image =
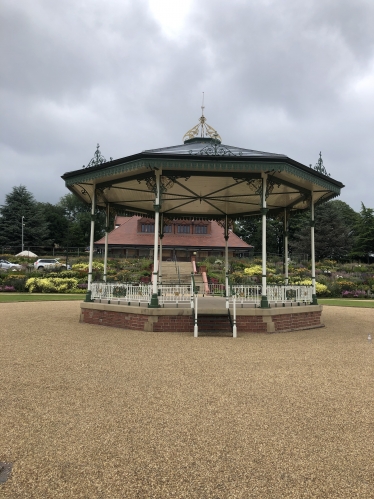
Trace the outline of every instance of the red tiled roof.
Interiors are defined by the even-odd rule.
[[[127,217],[116,216],[115,221],[115,226],[120,225],[108,234],[108,244],[119,246],[145,246],[149,247],[154,245],[154,233],[142,233],[138,232],[138,222],[142,217],[137,216]],[[225,241],[222,227],[216,221],[210,221],[211,227],[211,234],[183,234],[177,233],[175,234],[165,233],[162,242],[163,247],[221,248],[225,248]],[[229,235],[228,246],[233,249],[237,248],[246,249],[252,248],[252,246],[246,243],[235,234],[230,231]],[[106,242],[104,237],[94,243],[102,245]]]

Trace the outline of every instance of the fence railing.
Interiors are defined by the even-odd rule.
[[[119,302],[117,303],[125,302],[149,303],[152,295],[152,285],[146,284],[136,284],[102,283],[97,283],[95,282],[91,284],[91,299],[106,300],[113,302]]]
[[[169,303],[177,306],[181,303],[187,303],[191,301],[191,285],[182,285],[176,284],[174,285],[160,285],[158,289],[159,289],[159,301],[160,305],[164,305]]]
[[[292,285],[268,285],[267,288],[267,297],[269,302],[280,302],[284,303],[289,302],[295,302],[304,303],[312,301],[312,294],[313,288],[312,286]]]
[[[141,284],[93,282],[91,286],[91,298],[97,300],[107,300],[111,302],[139,303],[149,303],[152,295],[152,284]],[[312,302],[312,286],[290,285],[269,285],[267,288],[267,298],[269,303],[281,303],[285,304],[294,302],[307,304]],[[160,305],[173,304],[186,303],[190,302],[192,309],[194,305],[193,295],[197,294],[193,274],[191,277],[191,284],[171,284],[158,286],[159,301]],[[229,286],[229,298],[231,303],[234,296],[236,301],[236,306],[242,307],[246,304],[252,304],[256,306],[260,305],[262,289],[260,285],[254,285],[250,286],[246,285],[237,284]],[[209,296],[213,296],[222,297],[226,296],[225,286],[222,284],[209,284]]]

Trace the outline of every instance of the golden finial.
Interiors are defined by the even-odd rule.
[[[212,127],[206,123],[206,119],[204,115],[204,108],[205,110],[204,101],[204,91],[203,96],[201,110],[202,108],[202,114],[199,119],[199,123],[184,134],[183,141],[185,142],[199,136],[203,138],[209,138],[213,139],[217,142],[221,143],[221,138],[217,131]]]

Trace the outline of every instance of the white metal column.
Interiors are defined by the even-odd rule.
[[[154,239],[154,256],[153,279],[153,285],[151,301],[149,305],[150,308],[159,308],[158,297],[158,249],[159,227],[159,216],[161,200],[160,185],[160,179],[161,173],[160,169],[155,171],[156,183],[156,195],[154,207],[155,211],[155,216]]]
[[[95,221],[96,199],[96,189],[95,185],[92,196],[91,207],[91,222],[90,237],[89,258],[88,281],[87,292],[85,301],[91,301],[91,286],[92,282],[93,260],[93,253],[94,237]]]
[[[287,286],[289,282],[288,265],[288,221],[287,210],[285,207],[284,212],[284,258],[285,278],[285,283]]]
[[[314,231],[315,225],[315,219],[314,194],[312,190],[311,197],[311,223],[310,221],[311,229],[311,250],[312,282],[313,291],[312,292],[312,304],[318,304],[316,294],[316,287],[315,256],[315,235]]]
[[[161,286],[162,282],[162,242],[164,235],[164,227],[163,214],[161,214],[160,232],[159,236],[160,238],[160,242],[159,247],[160,245],[159,256],[159,260],[158,275],[159,283]]]
[[[267,264],[266,257],[267,259],[266,236],[266,216],[267,212],[266,203],[267,176],[266,173],[262,173],[262,198],[261,202],[262,206],[261,210],[262,218],[262,286],[261,308],[269,308],[267,297],[267,281],[266,270]]]
[[[109,223],[109,202],[106,206],[106,217],[105,236],[104,256],[104,270],[103,279],[106,283],[107,279],[107,269],[108,249],[108,243]]]
[[[226,214],[225,219],[225,229],[224,233],[225,243],[225,286],[226,306],[227,310],[229,307],[229,290],[228,275],[229,271],[228,254],[228,241],[229,237],[228,218]]]

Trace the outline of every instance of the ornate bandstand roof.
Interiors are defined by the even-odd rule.
[[[262,175],[267,173],[267,188],[266,192],[267,208],[276,215],[278,211],[304,209],[309,208],[312,190],[315,203],[322,203],[339,195],[343,184],[320,171],[304,165],[282,154],[270,153],[223,144],[219,135],[207,122],[203,113],[198,124],[185,134],[183,144],[174,146],[148,150],[123,158],[107,161],[96,151],[98,161],[92,160],[87,167],[66,173],[62,177],[70,190],[85,202],[90,203],[95,191],[97,205],[104,207],[109,203],[118,213],[152,216],[154,212],[155,192],[155,172],[160,170],[162,198],[160,211],[170,218],[188,217],[217,219],[226,215],[236,219],[260,213],[261,203]]]

